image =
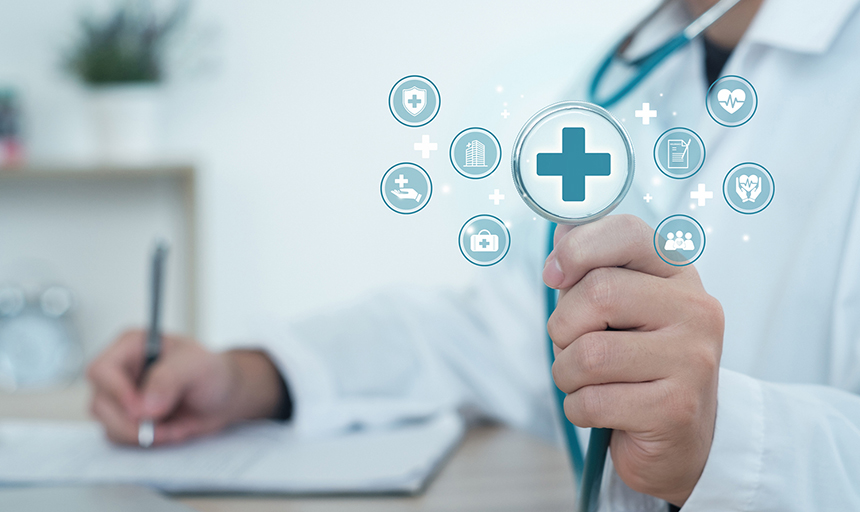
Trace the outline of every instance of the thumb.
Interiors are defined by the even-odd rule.
[[[167,358],[158,361],[151,367],[145,377],[142,389],[142,411],[144,416],[157,420],[164,418],[177,408],[190,381],[190,374],[181,362],[181,358]]]

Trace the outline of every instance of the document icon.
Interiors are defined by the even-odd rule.
[[[685,143],[682,139],[668,139],[668,169],[689,169],[689,145],[692,139],[688,139]]]

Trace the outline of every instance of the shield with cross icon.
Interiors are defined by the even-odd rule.
[[[402,99],[404,108],[410,115],[415,116],[419,115],[425,108],[426,104],[427,93],[426,89],[422,89],[414,86],[402,91]]]

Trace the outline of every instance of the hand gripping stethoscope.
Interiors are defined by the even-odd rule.
[[[552,105],[535,114],[524,126],[517,137],[512,154],[512,168],[514,181],[521,198],[538,214],[551,221],[548,251],[553,250],[553,235],[557,224],[579,225],[599,219],[612,211],[624,197],[632,184],[635,165],[632,143],[625,129],[605,108],[612,106],[633,90],[654,69],[670,55],[700,35],[742,0],[720,0],[676,35],[643,56],[631,59],[624,56],[624,52],[634,38],[671,0],[666,0],[633,28],[605,58],[596,70],[589,88],[589,102],[568,101]],[[574,427],[563,415],[564,393],[556,388],[559,412],[574,473],[580,484],[576,511],[593,512],[597,510],[603,471],[611,437],[611,429],[591,429],[587,453],[584,458]],[[563,155],[569,148],[576,148],[584,154],[595,153],[609,156],[596,161],[605,162],[607,168],[581,172],[583,180],[588,180],[579,191],[583,196],[565,199],[568,189],[562,192],[564,165],[575,166],[577,161],[553,155]],[[633,72],[632,78],[609,94],[601,96],[601,83],[608,69],[615,65],[623,65]],[[547,288],[546,295],[547,317],[555,310],[557,291]],[[542,154],[544,162],[568,162],[561,166],[538,170]],[[554,361],[553,342],[548,337],[550,365]]]

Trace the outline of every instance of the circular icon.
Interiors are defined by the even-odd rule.
[[[449,154],[451,162],[457,172],[467,178],[474,179],[484,178],[496,170],[501,160],[501,147],[499,141],[492,133],[485,129],[476,127],[472,127],[461,131],[454,139],[450,147]]]
[[[432,194],[432,182],[427,172],[421,167],[413,163],[404,162],[391,167],[383,176],[380,189],[385,204],[394,211],[401,214],[411,214],[420,211],[429,201]]]
[[[411,75],[403,78],[396,83],[389,94],[389,103],[390,111],[399,122],[410,127],[419,127],[427,124],[434,119],[439,109],[441,101],[438,89],[429,79],[416,75]]]
[[[479,266],[490,266],[496,264],[504,258],[510,247],[510,234],[508,229],[500,219],[490,215],[478,215],[468,220],[461,229],[459,235],[459,246],[464,257],[472,263]]]
[[[734,75],[728,75],[720,78],[711,85],[706,96],[706,107],[711,117],[718,123],[724,126],[733,127],[743,125],[752,118],[757,108],[757,94],[751,83],[742,77]]]
[[[765,209],[773,199],[774,191],[774,182],[771,174],[762,166],[756,163],[746,162],[733,167],[726,176],[723,185],[723,193],[728,205],[740,213],[747,214],[755,214]]]
[[[704,250],[706,239],[705,233],[701,226],[696,220],[689,216],[681,214],[677,214],[666,218],[655,228],[654,239],[654,246],[657,253],[666,263],[676,266],[685,266],[693,263],[700,257]]]
[[[633,180],[635,163],[632,143],[625,129],[609,112],[599,106],[584,102],[570,101],[551,105],[538,112],[524,125],[517,138],[512,156],[512,169],[515,184],[520,195],[533,211],[547,219],[562,224],[583,224],[597,219],[611,212],[625,196]]]
[[[675,179],[687,178],[697,173],[703,167],[706,152],[704,142],[695,132],[687,128],[677,127],[666,131],[658,139],[654,148],[654,159],[657,166],[666,176]]]

